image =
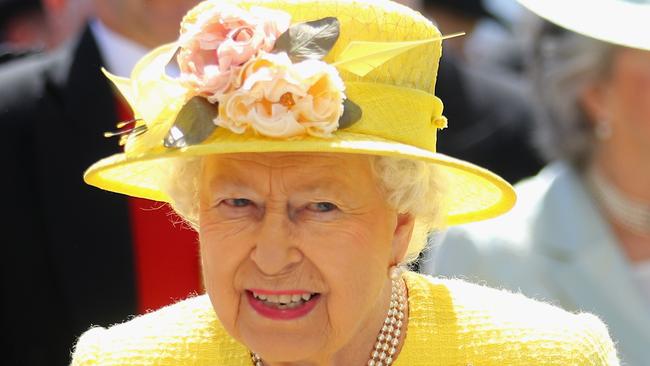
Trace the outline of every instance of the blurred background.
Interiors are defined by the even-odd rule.
[[[92,9],[92,0],[0,0],[0,63],[25,54],[51,51],[72,38],[78,33],[91,13]]]

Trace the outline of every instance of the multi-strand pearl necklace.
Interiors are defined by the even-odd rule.
[[[598,201],[604,208],[615,220],[628,229],[638,234],[650,237],[650,205],[638,202],[628,198],[621,192],[601,174],[595,168],[591,168],[587,175],[588,181]]]
[[[390,366],[393,362],[399,346],[404,320],[407,297],[405,284],[401,277],[401,271],[394,267],[391,271],[391,281],[392,279],[390,306],[386,316],[367,364],[369,366]],[[260,356],[251,352],[252,361],[254,366],[263,366],[263,362]]]
[[[406,305],[406,289],[399,270],[391,271],[392,284],[390,306],[374,347],[367,365],[370,366],[388,366],[392,364],[398,348],[404,320],[404,313]]]

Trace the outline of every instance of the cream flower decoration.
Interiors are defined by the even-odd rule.
[[[180,148],[200,143],[208,138],[218,126],[239,134],[247,131],[271,138],[290,138],[301,136],[331,137],[338,128],[344,128],[361,119],[362,110],[344,95],[344,84],[335,66],[321,61],[335,45],[340,33],[340,24],[337,18],[330,17],[289,25],[291,16],[281,11],[256,7],[246,10],[229,3],[215,0],[203,3],[189,13],[183,20],[177,60],[182,71],[180,82],[188,92],[183,105],[164,139],[164,147]],[[360,59],[356,54],[352,56],[356,62]]]
[[[259,56],[251,60],[243,67],[239,81],[240,87],[219,97],[219,113],[214,122],[218,126],[226,128],[236,133],[244,133],[248,128],[264,136],[278,138],[288,138],[303,135],[322,137],[329,137],[338,127],[338,121],[343,112],[344,84],[334,67],[318,60],[308,59],[294,64],[286,53],[271,54],[262,52]]]
[[[242,65],[248,61],[260,51],[271,51],[278,37],[289,28],[290,15],[284,12],[260,7],[254,7],[247,11],[232,4],[217,0],[207,2],[196,11],[190,12],[184,19],[181,25],[180,48],[178,59],[181,72],[181,81],[214,104],[219,95],[229,90]]]

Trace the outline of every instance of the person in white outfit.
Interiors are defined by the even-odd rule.
[[[530,63],[538,110],[537,143],[550,162],[538,175],[517,185],[518,203],[513,211],[501,218],[450,230],[435,244],[421,265],[423,271],[442,276],[458,277],[516,291],[551,302],[572,311],[590,311],[600,316],[609,327],[624,362],[629,365],[648,365],[650,358],[650,36],[650,1],[594,0],[574,0],[570,5],[562,1],[519,0],[522,4],[548,21],[540,21],[533,34]]]

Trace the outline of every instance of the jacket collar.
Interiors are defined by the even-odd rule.
[[[591,197],[578,172],[566,162],[556,162],[543,169],[539,175],[545,186],[542,196],[542,203],[539,207],[536,220],[539,224],[534,227],[533,238],[537,238],[543,243],[542,247],[550,255],[560,260],[569,261],[579,260],[596,252],[615,246],[616,241],[613,234],[604,218],[600,215],[598,207]]]

